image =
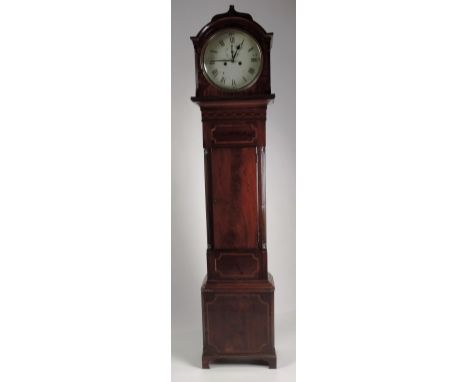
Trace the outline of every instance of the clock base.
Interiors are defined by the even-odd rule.
[[[271,354],[244,355],[218,355],[220,356],[212,355],[207,355],[203,354],[202,359],[202,369],[210,369],[210,363],[237,364],[244,364],[267,365],[271,369],[276,369],[277,366],[276,353]]]
[[[274,285],[272,275],[268,274],[268,280],[236,281],[224,281],[204,280],[202,288],[203,347],[202,368],[209,368],[210,362],[237,363],[257,363],[266,364],[271,368],[276,368],[276,354],[274,346]]]

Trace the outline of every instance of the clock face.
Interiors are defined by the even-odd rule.
[[[224,90],[235,91],[239,91],[247,88],[255,83],[262,69],[262,56],[260,47],[256,40],[249,34],[238,29],[232,29],[231,28],[221,30],[214,34],[206,43],[202,51],[201,60],[202,71],[207,79],[215,86]]]

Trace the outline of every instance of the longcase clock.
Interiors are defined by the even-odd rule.
[[[207,274],[202,285],[203,352],[202,367],[209,368],[210,362],[262,362],[276,369],[276,354],[274,344],[274,285],[272,276],[268,273],[267,264],[265,185],[265,129],[267,105],[274,99],[270,84],[270,53],[272,33],[267,33],[249,14],[237,12],[232,5],[226,13],[216,15],[192,39],[195,51],[196,96],[191,99],[201,107],[205,172],[207,235]]]

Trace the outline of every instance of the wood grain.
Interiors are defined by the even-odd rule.
[[[258,244],[257,188],[256,148],[221,148],[212,150],[212,180],[213,226],[213,249],[234,248],[255,248]]]

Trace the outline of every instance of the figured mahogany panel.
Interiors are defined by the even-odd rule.
[[[224,148],[213,148],[211,154],[212,209],[213,229],[213,248],[256,248],[258,244],[258,210],[257,201],[258,197],[257,186],[257,153],[255,147],[247,147],[235,148],[228,147]]]
[[[220,253],[213,257],[213,272],[219,279],[254,279],[259,277],[261,266],[261,261],[260,256],[256,253],[244,253]]]
[[[264,352],[272,347],[271,336],[270,313],[271,309],[269,299],[262,294],[258,293],[246,293],[242,294],[236,293],[231,294],[225,293],[216,293],[210,297],[206,298],[204,306],[206,310],[205,314],[206,324],[206,347],[218,354],[228,354],[259,353]]]
[[[260,273],[260,261],[255,253],[238,253],[234,254],[230,253],[221,253],[218,257],[214,259],[214,269],[221,277],[228,278],[232,277],[241,278],[254,278]]]

